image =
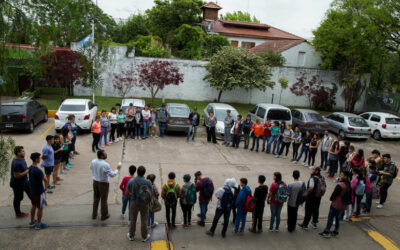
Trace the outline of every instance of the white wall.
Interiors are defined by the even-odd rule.
[[[285,66],[292,67],[318,68],[322,61],[320,57],[312,46],[306,42],[297,45],[281,53],[282,56],[285,57],[286,61]],[[299,66],[298,62],[299,52],[303,52],[305,53],[305,57],[304,64],[300,64]]]
[[[238,41],[239,43],[238,47],[242,47],[242,42],[254,42],[256,47],[258,45],[259,45],[268,40],[264,39],[249,38],[239,37],[227,36],[223,35],[230,41],[228,42],[234,41]]]

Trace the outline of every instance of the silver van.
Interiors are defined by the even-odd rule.
[[[283,121],[287,124],[292,124],[292,117],[290,109],[281,105],[275,104],[266,104],[262,103],[264,104],[257,104],[253,109],[249,111],[248,115],[250,115],[253,122],[256,122],[256,118],[260,118],[262,124],[267,120],[271,120],[271,122],[276,122],[274,121],[283,122]]]

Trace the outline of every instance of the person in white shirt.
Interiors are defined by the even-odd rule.
[[[117,169],[113,171],[110,166],[110,164],[105,161],[107,158],[107,153],[101,149],[97,153],[97,159],[92,160],[90,167],[92,171],[93,184],[94,198],[93,206],[92,219],[96,219],[98,211],[98,206],[101,199],[101,220],[107,220],[110,216],[108,212],[108,207],[107,203],[109,188],[109,177],[113,177],[116,176],[121,168],[121,163],[118,164]]]
[[[108,116],[111,128],[109,140],[110,144],[111,143],[118,141],[118,138],[116,141],[115,137],[115,133],[117,128],[117,117],[116,108],[114,107],[112,107],[111,111]]]
[[[329,135],[329,131],[327,130],[325,130],[324,136],[321,145],[321,161],[320,168],[325,170],[327,169],[328,159],[329,150],[332,145],[333,140],[332,139]]]
[[[147,104],[144,109],[143,111],[142,109],[143,125],[143,139],[146,139],[147,137],[148,130],[149,126],[151,113],[150,112],[149,107]]]

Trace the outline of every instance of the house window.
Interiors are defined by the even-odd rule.
[[[255,47],[255,42],[242,42],[241,45],[241,47],[246,49],[250,49],[254,47]]]
[[[297,53],[299,54],[298,55],[297,66],[305,66],[305,55],[306,53],[301,51]]]
[[[238,47],[239,44],[238,41],[231,41],[231,45],[234,47]]]

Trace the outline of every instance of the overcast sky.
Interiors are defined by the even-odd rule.
[[[236,10],[247,11],[258,18],[261,22],[292,33],[296,35],[301,36],[307,39],[312,38],[312,30],[316,29],[324,17],[326,12],[329,7],[332,0],[219,0],[218,3],[223,9],[219,13],[231,12]],[[97,0],[100,8],[105,12],[115,18],[126,18],[135,13],[142,13],[147,9],[151,8],[154,4],[152,0]]]

